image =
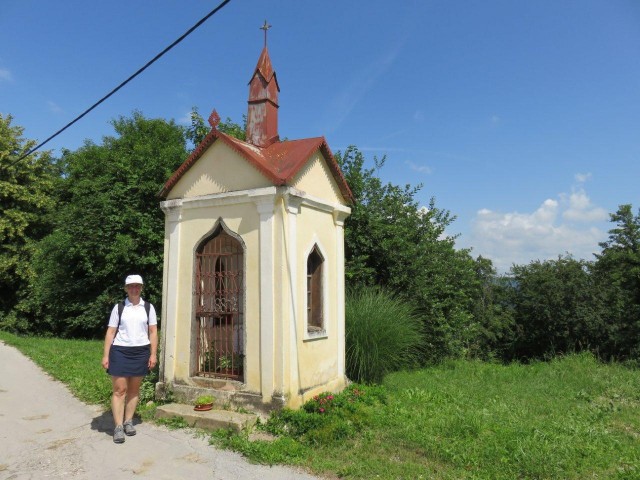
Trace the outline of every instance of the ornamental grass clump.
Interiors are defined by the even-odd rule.
[[[422,323],[411,305],[376,287],[367,287],[348,292],[346,303],[346,364],[347,376],[355,382],[368,383],[380,383],[385,374],[416,366],[420,357],[424,340]]]

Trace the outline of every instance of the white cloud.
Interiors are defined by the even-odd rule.
[[[0,68],[0,81],[12,81],[13,79],[11,72],[8,69]]]
[[[583,189],[580,190],[572,192],[570,195],[562,194],[561,197],[564,203],[568,203],[568,207],[562,214],[564,219],[575,222],[596,222],[608,220],[608,214],[605,209],[593,206],[589,198]]]
[[[594,206],[583,189],[569,194],[559,194],[559,200],[547,199],[534,211],[530,213],[510,212],[506,213],[484,209],[478,211],[472,223],[472,231],[470,239],[464,242],[472,246],[474,256],[480,255],[491,259],[499,272],[504,273],[514,264],[527,264],[534,260],[556,259],[559,255],[569,253],[576,258],[592,260],[593,254],[600,250],[598,243],[606,239],[606,230],[596,223],[608,219],[604,209]]]
[[[433,170],[429,167],[425,165],[418,165],[410,161],[406,161],[405,164],[409,166],[411,170],[424,174],[431,174]]]
[[[63,113],[63,109],[53,101],[47,101],[47,104],[51,112],[56,114],[61,113]]]
[[[591,179],[592,175],[591,173],[576,173],[574,177],[577,182],[582,183],[583,183]]]

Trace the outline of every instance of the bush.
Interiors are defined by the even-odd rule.
[[[369,386],[352,384],[340,393],[323,392],[307,402],[298,410],[284,409],[274,412],[262,428],[270,434],[294,438],[307,445],[329,445],[355,436],[357,432],[364,430],[368,424],[372,408],[378,405],[384,405],[386,401],[386,390],[381,386]]]
[[[348,292],[346,304],[346,364],[347,376],[354,381],[363,383],[379,383],[386,373],[415,366],[420,358],[423,344],[423,329],[421,320],[415,314],[412,306],[392,296],[380,288],[374,287],[365,287]]]

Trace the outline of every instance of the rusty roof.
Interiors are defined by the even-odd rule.
[[[256,73],[259,73],[268,84],[273,78],[275,80],[277,88],[279,92],[280,90],[278,83],[276,74],[271,62],[267,47],[265,46],[262,51],[249,83],[250,84],[254,77]]]
[[[220,140],[238,153],[254,166],[276,186],[289,185],[297,173],[303,168],[314,153],[319,150],[326,160],[329,168],[345,200],[350,203],[354,201],[352,193],[324,137],[318,137],[305,139],[275,142],[267,147],[262,148],[237,139],[213,128],[186,160],[170,177],[159,192],[160,197],[165,198],[180,179],[196,162],[213,143]]]

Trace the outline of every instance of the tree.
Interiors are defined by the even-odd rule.
[[[516,329],[512,299],[513,283],[511,279],[503,275],[498,275],[490,259],[479,256],[475,262],[475,270],[478,283],[477,287],[474,291],[473,304],[473,316],[478,325],[478,333],[470,347],[470,354],[475,357],[490,359],[494,358],[503,359],[507,358],[512,353]]]
[[[384,166],[385,158],[375,160],[375,169],[364,169],[364,156],[354,147],[350,147],[343,153],[338,152],[335,156],[356,199],[345,225],[345,249],[347,281],[351,287],[378,285],[386,288],[408,301],[418,309],[425,323],[426,361],[432,361],[450,355],[463,355],[477,332],[477,326],[471,314],[473,290],[479,287],[474,268],[474,262],[467,250],[455,250],[455,238],[446,234],[445,229],[455,220],[448,211],[436,208],[434,198],[426,208],[421,208],[414,198],[421,187],[385,185],[375,173]]]
[[[616,213],[610,214],[610,221],[618,225],[609,231],[609,239],[599,244],[603,249],[601,256],[612,251],[623,252],[634,255],[637,255],[640,251],[640,209],[638,214],[634,216],[632,210],[632,204],[620,205]]]
[[[197,107],[194,106],[190,115],[191,121],[191,125],[187,128],[186,135],[187,138],[195,148],[206,136],[210,132],[211,128],[207,123],[206,125],[204,119],[199,113]],[[228,116],[225,122],[224,120],[217,125],[217,130],[240,140],[246,140],[246,115],[243,115],[243,126],[233,122]]]
[[[592,264],[583,260],[576,260],[569,256],[559,256],[557,260],[535,261],[523,266],[513,266],[511,270],[514,316],[517,333],[511,357],[522,359],[550,358],[558,354],[570,353],[586,350],[597,351],[605,335],[602,314],[602,303],[599,290],[591,274]]]
[[[187,156],[184,128],[161,119],[146,119],[138,111],[129,118],[120,117],[112,122],[116,135],[105,137],[100,146],[89,141],[75,152],[65,151],[61,161],[64,167],[64,183],[62,187],[62,205],[58,208],[55,219],[55,230],[36,245],[33,268],[36,272],[30,284],[29,296],[20,304],[21,314],[30,314],[29,331],[67,336],[89,336],[100,334],[109,308],[124,295],[122,288],[124,276],[129,273],[140,273],[145,279],[145,298],[150,299],[160,311],[163,260],[164,216],[160,209],[157,194],[163,184]]]
[[[604,347],[607,355],[614,358],[627,359],[627,358],[640,359],[640,211],[634,216],[631,204],[620,205],[616,213],[610,215],[611,222],[617,225],[609,231],[609,239],[599,244],[603,250],[597,257],[595,272],[597,276],[596,280],[605,297],[607,312],[608,341]]]
[[[23,129],[17,126],[12,126],[12,115],[0,116],[0,292],[0,326],[11,328],[15,319],[5,317],[17,303],[19,293],[27,284],[32,274],[30,263],[33,244],[52,230],[51,213],[56,203],[55,196],[57,183],[60,179],[58,167],[48,152],[33,154],[19,161],[17,160],[35,145],[36,141],[26,140],[22,137]]]

